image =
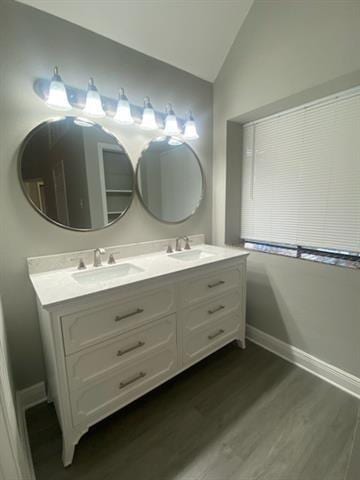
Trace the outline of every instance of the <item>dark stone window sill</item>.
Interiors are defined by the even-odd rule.
[[[264,243],[247,240],[242,240],[238,246],[250,251],[253,251],[290,257],[310,261],[354,269],[360,269],[360,253],[337,251],[322,249],[316,249],[298,246]]]

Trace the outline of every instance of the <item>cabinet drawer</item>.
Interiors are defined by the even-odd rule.
[[[81,388],[98,379],[105,376],[110,375],[117,369],[125,365],[130,361],[134,362],[150,355],[155,351],[170,346],[176,350],[176,318],[174,314],[161,320],[123,335],[117,336],[116,339],[108,341],[71,355],[66,358],[68,381],[71,389]]]
[[[183,334],[187,335],[195,333],[200,329],[205,327],[210,323],[231,313],[238,313],[240,316],[241,296],[241,290],[233,290],[226,294],[221,296],[214,297],[214,299],[208,299],[204,305],[191,307],[184,310],[183,317]]]
[[[133,329],[148,321],[168,315],[174,312],[175,308],[175,296],[173,287],[169,286],[126,300],[80,312],[62,317],[62,328],[66,354],[71,354],[87,347],[108,339],[121,333],[124,333]]]
[[[158,352],[150,357],[138,362],[134,362],[130,365],[120,370],[115,374],[100,382],[93,383],[89,386],[83,389],[71,392],[71,403],[73,423],[75,426],[83,422],[87,424],[93,423],[135,399],[161,383],[175,373],[177,365],[177,357],[175,348],[169,347]]]
[[[187,336],[183,339],[183,366],[189,365],[199,360],[227,343],[233,339],[237,338],[239,334],[240,324],[240,316],[232,314],[218,321],[212,322],[204,329],[199,331],[195,334]]]
[[[182,305],[185,306],[200,302],[206,299],[225,292],[235,287],[240,285],[242,273],[241,266],[226,270],[222,270],[211,272],[208,276],[203,276],[183,282],[181,286],[181,293]]]

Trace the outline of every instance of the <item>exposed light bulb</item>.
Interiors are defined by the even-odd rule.
[[[116,113],[113,119],[114,119],[115,122],[125,125],[129,125],[134,123],[134,120],[131,114],[131,110],[129,102],[127,97],[123,88],[121,88],[119,94],[119,98]]]
[[[88,115],[94,117],[99,117],[97,118],[105,117],[105,112],[103,108],[101,98],[99,93],[94,83],[93,77],[89,79],[88,89],[86,97],[86,101],[85,106],[83,112]]]
[[[150,98],[149,97],[145,97],[144,102],[144,106],[142,118],[142,121],[140,125],[142,129],[149,130],[154,130],[159,128],[157,122],[156,123],[155,113],[153,108],[150,102]]]
[[[64,84],[59,74],[58,66],[55,66],[53,76],[50,83],[48,97],[46,102],[48,106],[54,109],[59,110],[66,111],[71,109],[72,107],[68,100],[66,89]]]
[[[192,112],[189,112],[188,118],[185,124],[184,132],[183,137],[188,140],[194,140],[199,138],[199,136],[197,132],[196,126]]]
[[[167,114],[165,120],[165,126],[164,133],[166,136],[170,136],[178,134],[180,131],[178,125],[176,116],[171,104],[168,104],[167,110]]]

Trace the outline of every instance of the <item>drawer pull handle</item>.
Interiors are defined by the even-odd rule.
[[[120,316],[116,316],[115,319],[116,322],[127,318],[144,312],[144,309],[140,308],[137,308],[136,310],[127,314]]]
[[[146,376],[146,373],[141,371],[138,374],[131,378],[127,380],[120,383],[119,388],[120,389],[122,389],[131,384],[137,381]]]
[[[218,336],[219,336],[226,332],[222,329],[221,329],[215,333],[208,335],[208,339],[211,340],[217,337]]]
[[[221,280],[218,281],[211,284],[208,284],[208,288],[213,288],[221,285],[225,283],[225,281]]]
[[[226,307],[222,305],[219,306],[212,309],[208,310],[208,314],[213,314],[218,312],[224,309]]]
[[[145,342],[139,341],[139,342],[122,350],[120,350],[117,352],[117,356],[119,357],[123,355],[139,348],[145,345]]]

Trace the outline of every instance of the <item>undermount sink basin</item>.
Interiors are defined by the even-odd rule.
[[[169,255],[170,258],[187,262],[195,261],[214,256],[214,254],[203,250],[188,250],[186,251],[180,252]]]
[[[114,266],[102,267],[88,271],[83,271],[74,273],[73,277],[78,283],[85,284],[92,284],[98,282],[110,281],[120,277],[123,277],[142,272],[144,270],[130,263],[124,263]]]

